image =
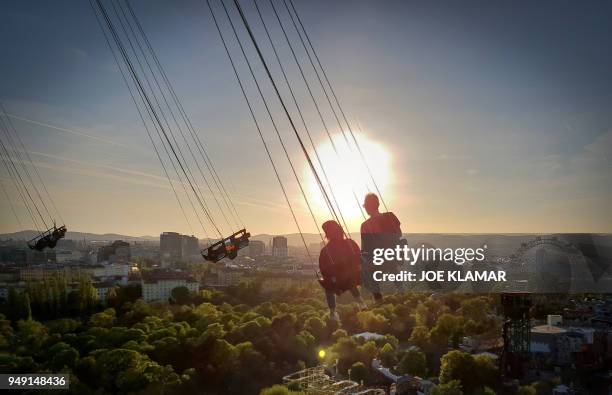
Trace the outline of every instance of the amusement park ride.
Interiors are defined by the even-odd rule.
[[[247,246],[248,247],[250,234],[244,229],[241,230],[209,246],[206,250],[202,251],[202,256],[208,261],[213,262],[217,262],[226,257],[233,260],[237,257],[239,250]]]
[[[500,368],[503,377],[509,379],[518,378],[522,376],[524,372],[524,366],[530,351],[530,310],[532,303],[529,293],[505,293],[501,295],[501,299],[505,321],[503,327],[503,338],[504,344],[500,361],[501,365]]]
[[[42,251],[46,248],[54,249],[60,239],[64,238],[67,231],[65,224],[57,228],[55,224],[53,227],[38,235],[32,239],[28,241],[28,247],[33,250]]]
[[[310,395],[387,395],[386,390],[379,388],[371,388],[365,387],[354,381],[350,380],[335,380],[327,373],[324,366],[320,365],[313,367],[304,369],[293,373],[283,377],[283,382],[288,385],[297,385],[305,394]]]
[[[189,203],[205,235],[212,227],[215,242],[202,251],[203,259],[216,263],[224,258],[235,259],[240,249],[248,246],[250,237],[224,184],[183,106],[130,2],[118,2],[110,7],[104,0],[93,0],[90,4],[142,121],[145,129],[188,223],[189,219],[177,190],[183,187],[184,197]],[[290,127],[291,135],[295,136],[329,211],[330,217],[343,224],[342,209],[337,202],[314,143],[282,61],[278,55],[274,39],[269,34],[267,23],[256,2],[257,22],[249,17],[238,0],[217,1],[207,0],[206,3],[235,76],[286,202],[306,249],[308,249],[293,207],[267,141],[261,129],[262,114],[254,110],[254,97],[260,99],[266,111],[264,117],[269,120],[281,145],[306,205],[310,204],[278,127],[282,118]],[[299,47],[303,49],[315,74],[349,151],[358,152],[372,184],[384,206],[384,201],[347,116],[341,105],[293,2],[289,0],[281,3],[290,19],[284,21],[278,17],[279,7],[270,1],[270,7],[284,33],[289,29],[295,30],[298,40],[291,40],[287,34],[283,35],[323,124],[332,145],[333,141],[301,63],[294,51]],[[288,90],[304,127],[302,131],[283,94],[281,82],[273,73],[269,58],[264,53],[251,23],[261,23],[282,73]],[[247,92],[244,85],[247,79],[253,82],[257,92]],[[249,67],[241,72],[236,65],[238,58]],[[253,71],[260,65],[266,73],[264,78]],[[279,104],[278,113],[271,108],[271,101]],[[205,196],[199,185],[205,185],[209,193]],[[307,147],[310,141],[316,161]],[[217,221],[221,216],[225,222],[225,226]],[[361,211],[360,201],[356,200],[356,203]],[[273,89],[266,92],[265,85]],[[314,222],[318,222],[310,209]],[[208,195],[216,204],[216,208],[209,199]],[[254,50],[249,57],[249,48]],[[174,169],[172,176],[168,169]],[[301,135],[306,132],[308,139]]]
[[[7,176],[21,201],[32,224],[37,231],[37,235],[26,243],[31,250],[42,251],[47,248],[54,249],[59,240],[65,237],[67,230],[65,225],[57,226],[55,221],[56,217],[63,221],[60,213],[53,199],[46,186],[43,178],[40,173],[3,104],[0,102],[0,160],[4,166]],[[19,217],[3,184],[0,181],[0,187],[4,192],[8,202],[17,220],[21,224]]]

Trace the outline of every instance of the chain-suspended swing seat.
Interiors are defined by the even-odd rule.
[[[252,235],[244,229],[243,229],[211,245],[205,250],[202,251],[202,255],[206,261],[217,262],[224,258],[235,259],[237,256],[239,250],[249,245],[249,237]]]
[[[67,230],[66,226],[64,225],[57,227],[55,225],[49,229],[27,242],[29,248],[33,250],[42,251],[46,248],[54,248],[59,240],[65,237]]]

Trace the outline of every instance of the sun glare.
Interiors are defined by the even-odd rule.
[[[323,166],[323,172],[315,155],[311,152],[313,162],[328,193],[332,202],[337,201],[341,212],[351,231],[355,231],[355,227],[362,221],[362,214],[360,208],[365,194],[376,190],[367,170],[366,166],[350,135],[346,134],[347,140],[341,133],[332,135],[333,145],[328,138],[321,142],[316,148],[316,152]],[[367,163],[382,194],[386,195],[389,182],[391,178],[391,155],[383,145],[368,138],[362,134],[354,134],[357,140]],[[305,168],[309,197],[313,204],[316,215],[322,220],[332,218],[316,180],[310,169]]]

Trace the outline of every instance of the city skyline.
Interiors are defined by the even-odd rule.
[[[611,28],[605,17],[610,5],[558,3],[523,4],[511,8],[476,2],[459,6],[390,2],[298,3],[298,7],[352,123],[364,131],[358,134],[370,148],[367,157],[383,187],[383,196],[407,233],[503,233],[612,232],[612,80],[608,75],[612,60],[608,45]],[[0,64],[3,77],[0,97],[71,230],[139,236],[159,234],[168,230],[206,238],[201,229],[188,227],[164,176],[88,3],[77,3],[67,7],[22,3],[2,4],[2,44],[8,61]],[[243,221],[252,234],[292,234],[297,232],[239,91],[204,3],[188,1],[175,4],[133,2],[158,54],[232,194]],[[304,232],[317,232],[278,145],[272,148]],[[295,141],[288,147],[313,203],[319,224],[328,219]],[[0,234],[30,229],[15,193],[11,193],[13,204],[19,209],[21,226],[4,198],[0,204]],[[352,232],[357,232],[361,218],[351,195],[339,192]],[[353,158],[342,164],[329,152],[321,155],[331,169],[344,168],[336,177],[362,170]],[[313,131],[316,145],[325,153],[325,133],[320,127]],[[252,6],[245,3],[247,17],[255,19]],[[290,64],[289,54],[284,47],[282,60]],[[267,126],[265,136],[272,141],[273,131]],[[266,18],[271,11],[261,2]],[[3,171],[2,182],[8,186],[8,179]],[[290,134],[285,124],[280,132]],[[360,189],[358,199],[367,191]]]

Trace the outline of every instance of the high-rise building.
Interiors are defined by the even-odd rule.
[[[200,251],[198,238],[194,236],[182,235],[182,258],[186,259],[190,257],[195,255],[199,255]]]
[[[112,244],[100,247],[97,254],[97,262],[124,263],[129,263],[131,256],[131,251],[130,244],[126,242],[119,240],[115,240]]]
[[[256,240],[254,240],[249,242],[249,256],[253,257],[260,256],[265,254],[265,243],[262,241]]]
[[[277,236],[272,239],[272,255],[276,257],[286,257],[287,255],[288,250],[287,243],[287,238],[283,236]]]
[[[165,232],[160,235],[160,255],[162,266],[166,266],[171,263],[179,261],[187,261],[200,254],[200,249],[198,237],[188,235],[184,235],[174,232]]]
[[[180,234],[175,232],[165,232],[160,235],[160,257],[163,262],[174,262],[180,260],[182,257],[182,238]]]

